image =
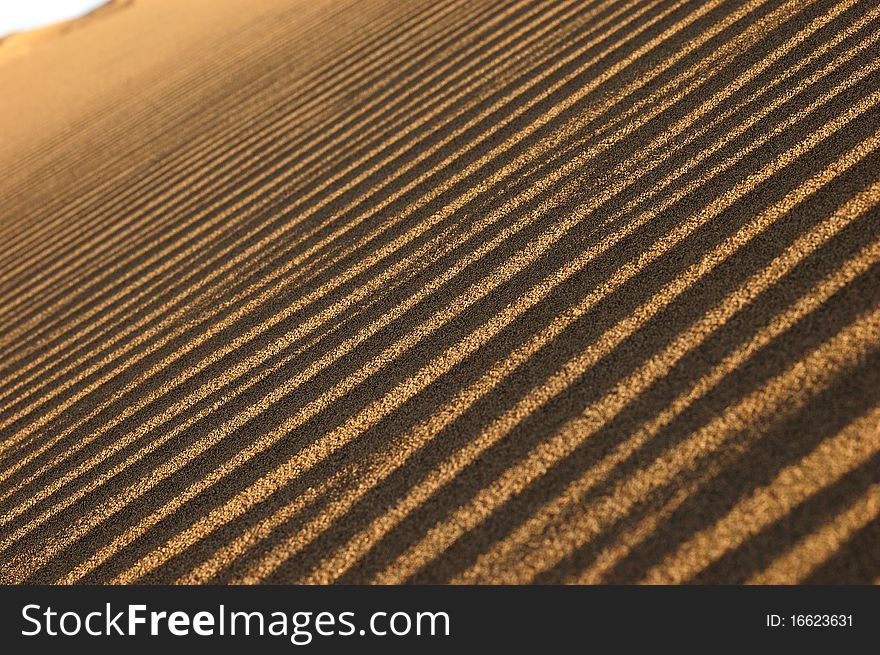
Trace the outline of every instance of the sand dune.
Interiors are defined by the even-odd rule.
[[[477,582],[871,583],[880,581],[880,11],[874,0],[815,1],[247,0],[140,0],[87,18],[17,57],[0,57],[0,566],[3,582]]]

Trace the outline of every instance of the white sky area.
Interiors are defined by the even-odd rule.
[[[27,30],[48,25],[60,21],[80,16],[105,3],[107,0],[0,0],[0,38],[11,33]]]

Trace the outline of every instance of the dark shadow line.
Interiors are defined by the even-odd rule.
[[[849,471],[834,483],[818,491],[791,509],[785,516],[766,526],[733,549],[728,551],[689,579],[689,584],[713,584],[721,582],[731,584],[744,584],[755,574],[770,565],[774,559],[800,540],[815,531],[832,518],[854,499],[862,495],[869,486],[880,480],[880,454],[876,454],[867,461]],[[861,543],[858,536],[854,536],[852,548],[847,552],[847,546],[843,546],[835,557],[824,564],[829,565],[839,555],[842,566],[831,565],[828,570],[830,575],[819,574],[819,569],[812,574],[813,579],[808,579],[810,584],[871,584],[871,580],[858,573],[861,567],[855,562],[871,554],[872,549]]]
[[[847,584],[876,585],[880,576],[880,520],[876,517],[849,538],[830,558],[819,566],[801,583],[814,585]],[[873,469],[871,473],[875,482],[877,481],[877,472],[880,468],[880,461],[875,457],[872,462]]]

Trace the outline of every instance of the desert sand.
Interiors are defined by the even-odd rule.
[[[880,7],[875,0],[628,1],[434,0],[136,0],[113,5],[70,23],[0,42],[0,581],[8,583],[878,583],[880,575]]]

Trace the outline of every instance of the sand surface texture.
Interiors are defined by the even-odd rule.
[[[504,582],[879,582],[880,564],[880,7],[875,0],[627,1],[421,0],[133,0],[31,38],[26,50],[0,45],[0,582]]]

